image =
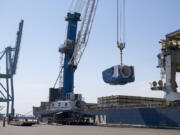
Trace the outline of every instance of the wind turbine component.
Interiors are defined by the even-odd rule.
[[[122,85],[132,82],[134,82],[135,79],[134,74],[134,67],[132,66],[125,66],[117,65],[105,70],[102,74],[103,74],[103,78],[104,82],[109,83],[111,85]]]
[[[123,62],[123,51],[126,45],[125,36],[125,0],[122,0],[121,3],[121,11],[119,5],[119,0],[117,0],[117,46],[120,50],[120,65],[114,66],[103,71],[102,74],[104,82],[109,84],[112,85],[124,85],[128,83],[136,81],[135,80],[134,67],[132,66],[124,65]],[[121,12],[119,16],[119,11]]]

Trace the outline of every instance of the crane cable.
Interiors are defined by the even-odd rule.
[[[126,42],[125,41],[125,33],[126,35],[125,31],[126,33],[125,29],[126,31],[125,26],[125,0],[122,0],[121,3],[120,2],[119,4],[119,0],[117,0],[117,46],[120,50],[120,62],[122,66],[123,62],[123,52],[122,52],[125,47]],[[121,4],[121,8],[120,10],[120,5]]]
[[[71,0],[70,7],[69,6],[69,11],[67,11],[71,13],[74,12],[81,13],[83,9],[86,2],[86,0]]]
[[[60,67],[59,65],[60,69],[59,67],[59,73],[57,78],[54,84],[53,88],[55,88],[59,80],[59,88],[63,87],[63,64],[64,66],[63,62],[64,64],[63,58],[64,60],[64,56],[61,52],[60,54]]]

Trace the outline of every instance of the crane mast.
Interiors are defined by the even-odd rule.
[[[75,46],[76,46],[75,41],[76,43],[76,36],[78,21],[80,21],[80,18],[81,14],[76,12],[74,13],[68,13],[66,20],[67,21],[68,21],[67,38],[67,40],[65,42],[65,48],[63,49],[67,50],[63,53],[65,53],[64,62],[64,64],[63,69],[64,67],[63,76],[63,81],[62,96],[63,100],[66,100],[66,97],[67,93],[71,93],[73,92],[74,82],[74,77],[75,67],[72,66],[68,64],[69,61],[73,54]]]
[[[67,33],[67,37],[63,45],[59,48],[59,52],[61,53],[61,60],[60,71],[57,79],[54,85],[54,89],[59,79],[60,84],[60,88],[62,93],[62,99],[65,100],[68,93],[73,93],[74,91],[74,73],[80,61],[88,42],[89,37],[94,19],[98,2],[100,0],[87,0],[85,4],[85,8],[81,9],[80,9],[79,8],[82,7],[83,0],[78,0],[76,4],[75,5],[76,8],[79,4],[81,6],[78,6],[78,10],[74,9],[76,10],[73,12],[68,12],[66,19],[66,21],[68,21]],[[82,20],[80,28],[77,35],[77,30],[79,20],[82,15]],[[84,11],[81,15],[80,10]]]

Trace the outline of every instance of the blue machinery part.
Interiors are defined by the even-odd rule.
[[[104,82],[112,85],[123,85],[128,83],[136,81],[135,80],[134,71],[134,67],[132,66],[120,65],[116,65],[118,66],[114,66],[108,69],[107,69],[102,73]]]
[[[76,67],[72,65],[69,65],[68,63],[72,56],[74,51],[76,38],[77,28],[78,21],[80,21],[80,17],[81,15],[82,14],[74,12],[76,13],[71,14],[73,13],[68,13],[67,16],[66,21],[68,21],[68,22],[67,39],[65,45],[66,48],[64,48],[65,52],[64,65],[63,82],[63,90],[62,88],[63,97],[62,95],[63,100],[66,100],[66,96],[68,92],[69,93],[73,92],[74,86],[74,73],[76,69]],[[60,49],[59,51],[61,51]]]

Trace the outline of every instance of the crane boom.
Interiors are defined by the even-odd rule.
[[[13,62],[12,66],[13,66],[12,70],[12,74],[15,74],[16,72],[16,70],[18,59],[20,47],[22,35],[23,27],[24,20],[21,20],[20,24],[19,22],[19,29],[17,33],[17,35],[16,44],[14,49],[15,49],[14,57],[13,60],[14,58]]]
[[[92,23],[93,25],[95,15],[99,0],[88,0],[87,4],[86,5],[85,11],[81,25],[81,27],[78,33],[78,34],[75,47],[73,54],[71,58],[68,63],[70,65],[78,66],[79,63],[86,47],[89,39],[90,34],[92,27]]]

